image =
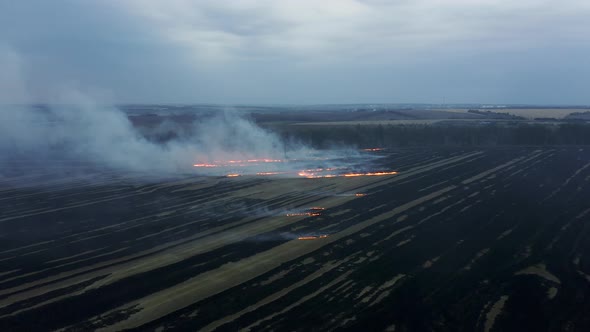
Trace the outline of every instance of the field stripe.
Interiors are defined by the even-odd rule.
[[[293,240],[261,253],[249,257],[234,263],[229,263],[214,270],[208,271],[196,277],[133,302],[110,311],[111,312],[124,311],[131,308],[142,309],[125,320],[108,327],[108,330],[121,330],[129,328],[135,328],[145,323],[159,318],[230,288],[252,279],[269,271],[288,261],[292,260],[317,250],[326,245],[356,233],[362,230],[442,195],[456,188],[455,186],[450,186],[396,207],[392,210],[350,227],[332,235],[328,238],[316,241],[301,241]],[[99,317],[95,317],[93,321],[98,321]]]

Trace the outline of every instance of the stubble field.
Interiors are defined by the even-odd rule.
[[[590,328],[590,274],[589,239],[590,150],[580,147],[513,147],[509,148],[459,148],[439,149],[417,148],[380,151],[379,166],[399,172],[393,175],[309,179],[249,176],[231,178],[193,176],[151,180],[144,174],[122,174],[96,170],[86,164],[60,161],[34,166],[15,160],[0,181],[0,330],[114,330],[131,329],[160,331],[172,328],[184,330],[343,330],[436,331],[583,330]]]

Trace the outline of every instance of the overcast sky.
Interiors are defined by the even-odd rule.
[[[0,102],[18,102],[22,100],[50,101],[57,86],[73,86],[115,103],[134,102],[212,103],[233,104],[400,103],[408,102],[590,104],[590,0],[545,1],[541,0],[233,0],[94,0],[0,0]]]

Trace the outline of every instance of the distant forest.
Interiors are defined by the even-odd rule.
[[[557,125],[527,124],[522,123],[513,125],[498,125],[494,124],[473,126],[473,125],[375,125],[289,125],[273,127],[272,130],[278,132],[287,141],[296,141],[303,142],[316,148],[328,148],[336,146],[356,146],[361,148],[374,147],[434,146],[488,146],[511,145],[590,145],[590,124],[578,123],[566,123]]]

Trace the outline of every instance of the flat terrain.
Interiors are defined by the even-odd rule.
[[[141,174],[121,174],[96,170],[82,163],[55,161],[40,166],[14,161],[0,180],[0,331],[65,330],[123,330],[162,331],[167,329],[216,331],[259,330],[494,331],[590,331],[590,148],[568,147],[456,148],[442,149],[414,148],[382,151],[381,167],[398,171],[397,175],[318,179],[245,176],[235,178],[190,176],[155,180]]]
[[[523,117],[528,119],[539,118],[552,118],[561,119],[565,118],[569,114],[582,111],[580,109],[572,108],[497,108],[490,110],[496,112],[501,112]],[[448,109],[447,111],[463,113],[467,113],[469,109]]]

